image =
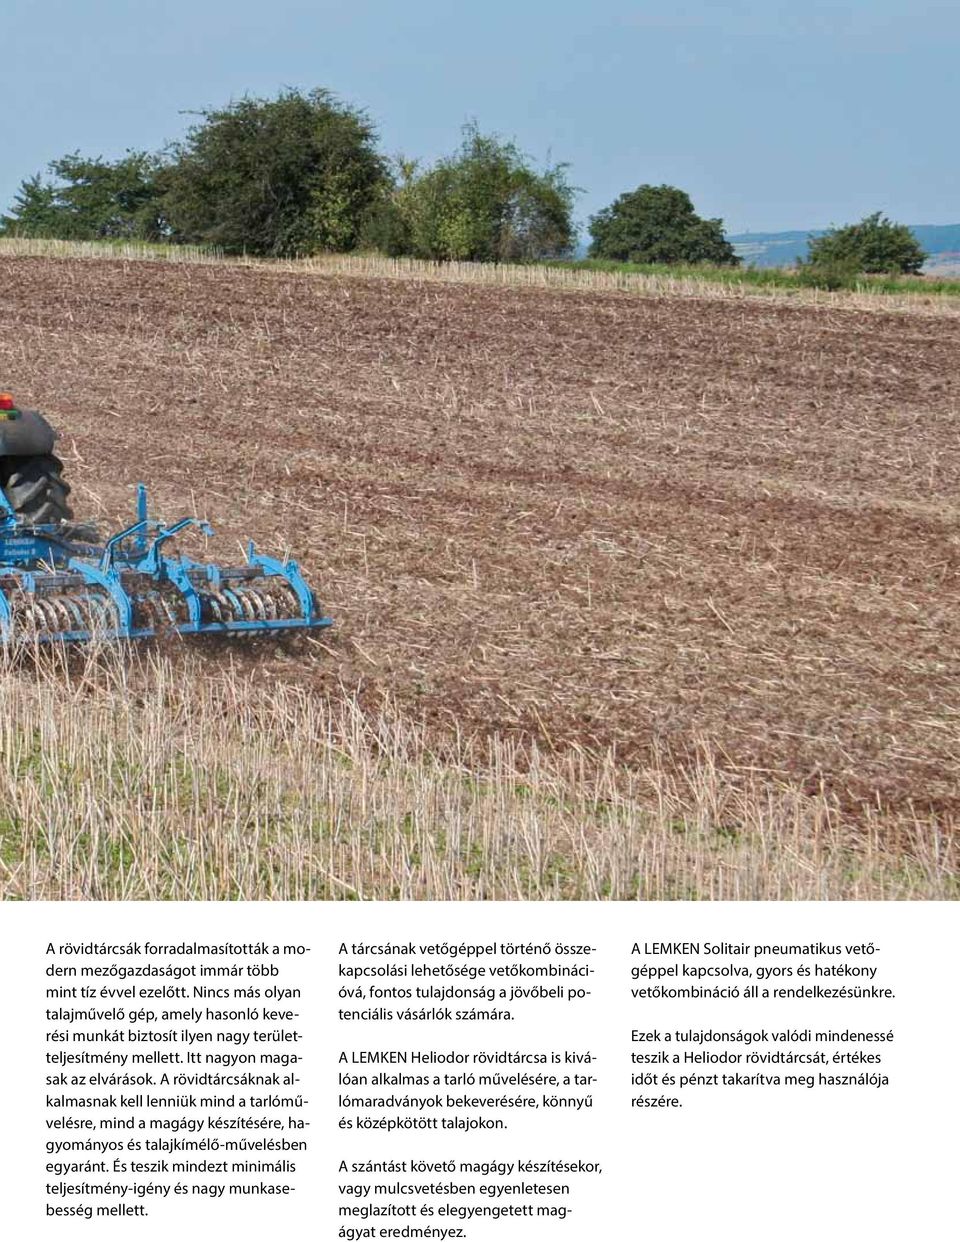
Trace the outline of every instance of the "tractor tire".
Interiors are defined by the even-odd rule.
[[[3,462],[3,489],[8,501],[20,519],[31,524],[49,524],[69,521],[73,515],[66,499],[71,488],[62,478],[63,464],[55,455],[9,458]]]

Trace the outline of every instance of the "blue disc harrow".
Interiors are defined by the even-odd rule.
[[[146,488],[138,487],[137,521],[104,541],[86,541],[87,533],[58,525],[29,525],[18,518],[0,489],[0,636],[3,642],[75,643],[145,639],[172,633],[183,635],[277,635],[291,631],[320,630],[333,624],[323,613],[296,563],[258,554],[251,540],[244,565],[230,567],[198,561],[170,552],[171,540],[190,526],[209,536],[214,533],[207,522],[189,516],[169,526],[149,517]]]

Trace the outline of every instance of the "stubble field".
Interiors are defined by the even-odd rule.
[[[402,862],[324,854],[328,889],[263,880],[209,882],[201,895],[386,896],[951,896],[955,877],[960,705],[960,462],[958,424],[960,317],[948,313],[794,305],[781,298],[662,297],[323,276],[264,268],[1,258],[0,378],[25,403],[43,407],[59,427],[77,515],[112,525],[127,518],[140,479],[164,518],[197,511],[217,526],[219,556],[236,560],[242,538],[297,556],[338,625],[329,635],[282,651],[161,653],[159,668],[74,674],[64,698],[77,720],[121,694],[150,700],[157,676],[171,680],[185,701],[168,715],[187,755],[188,675],[210,701],[239,694],[263,733],[283,748],[287,708],[324,714],[324,746],[353,730],[373,781],[384,762],[383,729],[407,737],[403,760],[449,781],[455,820],[487,795],[495,770],[530,821],[524,866],[487,860],[518,808],[489,810],[479,859],[451,855],[449,823],[438,846],[420,801],[378,812],[376,833],[418,836]],[[11,895],[96,895],[77,872],[88,845],[56,872],[48,852],[25,853],[30,827],[21,815],[9,830],[18,844],[4,865]],[[188,895],[157,860],[152,882],[106,883],[100,895]],[[5,695],[50,695],[48,677],[9,671]],[[287,783],[325,806],[314,847],[331,850],[329,806],[302,773]],[[535,842],[559,815],[568,845]],[[620,857],[611,874],[584,862],[610,848]],[[600,808],[627,807],[633,828],[606,821]],[[346,823],[332,834],[349,851]]]

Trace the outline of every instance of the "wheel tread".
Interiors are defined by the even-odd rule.
[[[7,498],[17,515],[27,521],[39,524],[54,523],[69,521],[73,515],[67,499],[71,487],[62,478],[63,463],[53,454],[24,459],[10,459],[3,488]]]

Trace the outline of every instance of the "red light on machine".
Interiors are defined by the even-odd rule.
[[[10,411],[16,408],[12,394],[5,392],[0,392],[0,411]]]

